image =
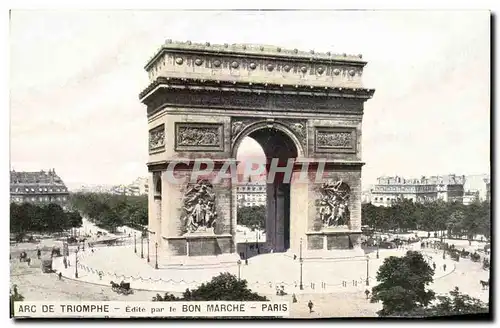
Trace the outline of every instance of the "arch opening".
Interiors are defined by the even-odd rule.
[[[289,159],[294,159],[298,157],[300,151],[290,136],[280,129],[265,126],[251,131],[245,135],[237,146],[236,158],[239,162],[238,169],[237,204],[236,208],[237,224],[241,224],[244,218],[242,212],[249,216],[250,208],[254,208],[255,215],[264,215],[262,227],[263,231],[247,231],[248,227],[239,227],[246,234],[252,233],[251,237],[241,236],[241,230],[237,243],[238,252],[243,259],[259,254],[269,252],[286,252],[290,247],[290,184],[285,177],[285,172],[277,172],[273,175],[269,172],[273,159],[279,168],[286,167]],[[262,236],[259,241],[259,233]],[[249,238],[253,242],[247,242]],[[256,166],[261,166],[259,170]]]

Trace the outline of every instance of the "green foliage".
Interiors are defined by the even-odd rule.
[[[58,204],[50,204],[40,206],[28,203],[17,204],[12,202],[10,205],[10,231],[18,235],[19,242],[27,232],[61,232],[69,229],[73,227],[80,227],[82,224],[82,218],[78,212],[65,212]]]
[[[268,301],[268,299],[253,292],[248,288],[246,280],[238,280],[238,278],[229,273],[222,273],[214,278],[208,283],[204,283],[196,289],[190,290],[188,289],[184,292],[182,297],[175,297],[174,295],[166,293],[163,297],[158,294],[153,298],[153,301]]]
[[[102,228],[113,232],[118,227],[124,225],[128,225],[135,228],[141,228],[148,223],[148,205],[147,196],[131,196],[107,194],[89,193],[75,193],[70,195],[70,204],[76,209],[86,216],[98,226]]]
[[[459,315],[472,314],[489,313],[489,305],[480,300],[461,293],[459,292],[459,288],[455,287],[452,291],[449,292],[450,296],[436,296],[436,302],[426,307],[423,307],[408,311],[393,314],[392,316],[403,317],[421,317],[444,316]]]
[[[264,229],[265,225],[266,213],[266,207],[262,205],[261,206],[243,207],[238,208],[237,213],[237,224],[248,227],[254,229]]]
[[[376,302],[381,301],[384,307],[377,313],[381,316],[389,316],[395,313],[402,313],[426,306],[434,299],[434,292],[430,290],[426,290],[426,286],[432,282],[434,271],[427,263],[419,252],[412,251],[408,251],[404,257],[396,257],[392,256],[384,260],[384,262],[377,272],[377,279],[380,283],[372,289],[372,294],[371,301]]]
[[[398,201],[390,207],[378,207],[371,204],[363,204],[362,211],[362,223],[378,230],[386,231],[393,230],[424,230],[428,231],[447,230],[450,237],[458,237],[467,236],[471,239],[475,234],[482,234],[489,238],[490,234],[490,202],[477,202],[470,205],[464,205],[460,203],[448,203],[441,201],[422,203],[413,203],[411,200],[403,199]]]

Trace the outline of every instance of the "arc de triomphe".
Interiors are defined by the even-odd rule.
[[[362,75],[365,64],[361,56],[288,50],[272,46],[180,43],[167,40],[145,66],[151,84],[140,94],[140,100],[146,105],[149,128],[149,213],[150,247],[154,248],[156,242],[160,253],[166,256],[193,256],[235,254],[236,212],[236,186],[229,175],[215,182],[209,177],[193,181],[187,179],[196,168],[195,159],[206,158],[213,160],[215,170],[219,170],[236,161],[236,152],[244,137],[252,137],[261,145],[268,160],[278,158],[281,162],[293,158],[292,182],[286,184],[278,177],[267,184],[266,240],[269,247],[276,251],[298,251],[301,243],[306,252],[328,253],[360,251],[361,217],[361,139],[364,102],[373,96],[375,90],[362,87]],[[294,179],[305,172],[306,181]],[[319,180],[316,174],[319,167],[324,172]]]

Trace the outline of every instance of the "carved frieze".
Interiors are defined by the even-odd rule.
[[[233,117],[231,120],[231,144],[232,142],[233,144],[237,137],[240,133],[242,131],[248,126],[253,123],[254,123],[260,120],[258,118],[238,117]]]
[[[218,123],[176,123],[175,138],[175,145],[176,151],[181,151],[185,150],[194,151],[222,151],[224,148],[223,125]]]
[[[215,204],[215,194],[213,190],[213,186],[207,181],[204,180],[194,184],[188,184],[186,192],[184,194],[183,205],[181,213],[181,220],[183,228],[183,232],[187,233],[212,231],[216,224],[217,216]]]
[[[161,125],[154,128],[149,131],[149,151],[150,153],[163,151],[165,148],[165,129],[164,124]]]
[[[303,146],[303,150],[307,148],[307,121],[305,120],[287,120],[289,119],[283,120],[279,119],[278,122],[283,122],[294,134]]]
[[[315,152],[329,152],[352,153],[356,153],[356,128],[352,127],[348,127],[342,128],[336,127],[332,128],[330,127],[315,127]]]
[[[268,112],[271,105],[274,111],[290,112],[327,113],[327,114],[348,112],[352,114],[363,114],[363,101],[356,99],[342,99],[325,96],[280,95],[276,94],[270,95],[266,94],[244,93],[226,93],[207,91],[198,91],[195,93],[189,91],[177,90],[165,90],[146,101],[148,114],[150,117],[159,110],[166,107],[210,108],[231,109],[243,110],[246,109]]]
[[[334,182],[332,181],[324,182],[320,189],[320,197],[318,200],[317,208],[319,217],[322,223],[324,228],[343,226],[349,225],[350,217],[349,204],[350,192],[351,194],[350,188],[346,183],[341,180]]]

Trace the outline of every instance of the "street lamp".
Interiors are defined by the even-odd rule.
[[[241,269],[240,271],[241,267],[241,260],[239,260],[237,261],[238,267],[238,280],[240,280],[240,276],[241,272],[240,273]]]
[[[259,243],[259,231],[257,227],[256,232],[256,242],[257,254],[260,254]]]
[[[377,249],[376,258],[379,259],[379,255],[380,243],[380,236],[378,236],[377,239]]]
[[[141,231],[141,258],[144,258],[143,247],[143,243],[144,235]]]
[[[299,254],[300,272],[300,282],[299,286],[300,290],[303,290],[303,276],[302,278],[303,272],[303,266],[302,249],[302,238],[300,238],[300,247]]]
[[[249,259],[248,258],[248,239],[246,239],[245,242],[245,260]],[[247,264],[248,264],[248,261],[244,262]]]
[[[134,252],[137,253],[136,238],[136,231],[134,234]]]
[[[367,263],[366,270],[366,286],[369,286],[369,257],[367,254],[366,259]]]
[[[155,259],[156,257],[155,269],[158,269],[158,244],[159,243],[155,242]]]
[[[147,261],[149,264],[150,260],[150,256],[149,243],[149,233],[148,231],[147,238],[147,251],[148,249],[147,256]]]
[[[444,239],[442,235],[441,237],[441,244],[443,248],[443,260],[446,258],[445,255],[446,248],[444,243]]]
[[[78,250],[79,249],[75,250],[75,278],[78,278]]]

